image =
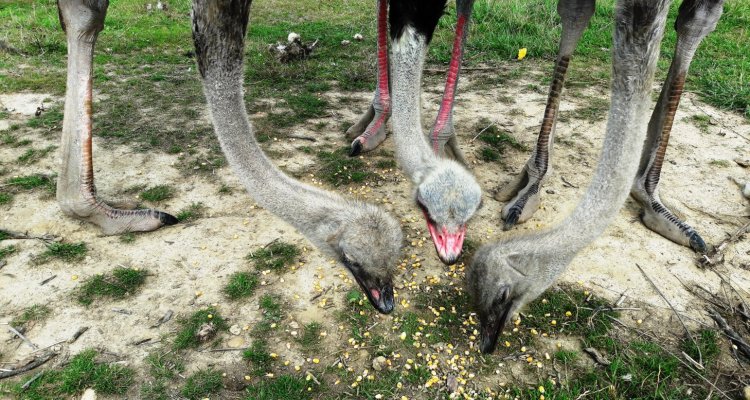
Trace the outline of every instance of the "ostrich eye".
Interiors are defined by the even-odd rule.
[[[430,214],[426,206],[424,205],[419,197],[416,198],[416,203],[418,207],[422,210],[425,216],[431,223],[435,224],[434,220]]]

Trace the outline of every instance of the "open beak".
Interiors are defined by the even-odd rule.
[[[513,303],[511,302],[505,302],[497,308],[493,310],[495,314],[486,319],[488,321],[481,321],[481,341],[480,348],[483,354],[488,354],[493,353],[497,345],[499,335],[507,323],[511,315]]]
[[[392,312],[395,306],[394,297],[393,286],[391,282],[382,283],[378,283],[377,280],[368,276],[359,269],[354,267],[347,262],[344,262],[345,266],[349,269],[362,290],[366,295],[369,301],[375,309],[384,314],[388,314]]]
[[[454,232],[449,232],[445,226],[439,228],[427,217],[427,223],[429,231],[439,257],[446,265],[451,265],[455,263],[461,254],[466,231],[466,227],[462,226]]]

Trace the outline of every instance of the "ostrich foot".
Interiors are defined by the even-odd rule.
[[[178,222],[177,218],[167,213],[151,209],[140,209],[130,210],[114,208],[105,203],[90,196],[73,200],[57,199],[63,211],[68,216],[93,223],[101,228],[104,235],[114,235],[131,232],[139,232],[152,231],[166,225],[173,225]]]
[[[539,191],[542,182],[542,178],[537,178],[535,174],[531,173],[528,164],[511,182],[497,192],[494,197],[497,201],[509,201],[502,209],[501,217],[504,221],[503,229],[508,230],[518,223],[526,222],[539,207],[541,200]]]
[[[362,153],[371,151],[378,147],[386,138],[386,122],[388,118],[388,114],[375,108],[372,104],[362,116],[359,121],[349,128],[345,134],[348,139],[353,139],[349,155],[352,157],[358,156]]]
[[[643,224],[651,230],[676,243],[690,248],[699,253],[705,254],[707,250],[707,245],[700,235],[689,225],[683,221],[662,202],[657,194],[649,196],[644,191],[640,192],[633,190],[630,195],[643,206],[640,216]]]

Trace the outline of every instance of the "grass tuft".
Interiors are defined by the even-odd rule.
[[[188,318],[180,321],[181,327],[174,342],[175,349],[181,349],[194,348],[213,340],[218,332],[228,330],[228,325],[215,308],[211,307],[196,312]]]
[[[29,322],[40,322],[47,318],[51,312],[51,310],[48,306],[36,304],[25,309],[20,315],[9,322],[15,328],[26,332],[29,328]]]
[[[366,164],[362,160],[357,157],[353,158],[348,156],[349,147],[336,150],[332,152],[326,151],[319,151],[318,156],[321,165],[317,175],[326,182],[336,187],[353,183],[358,183],[366,181],[372,177],[373,173],[367,170]]]
[[[85,282],[78,291],[77,299],[81,304],[88,305],[92,304],[96,297],[101,297],[122,298],[132,294],[141,286],[144,284],[148,271],[129,268],[118,268],[113,271],[111,275],[96,275]]]
[[[280,272],[286,267],[292,264],[301,253],[299,249],[293,244],[282,242],[275,242],[266,247],[249,254],[246,258],[254,261],[255,268],[260,271],[271,270],[276,272]]]
[[[14,245],[10,245],[12,246],[0,247],[0,260],[2,260],[9,256],[17,251],[17,249]]]
[[[320,334],[322,329],[322,325],[317,322],[311,322],[303,327],[303,331],[297,340],[304,349],[309,350],[315,349],[320,342]]]
[[[175,217],[177,218],[179,222],[187,222],[202,218],[205,208],[204,204],[201,202],[196,202],[198,203],[193,203],[179,212]]]
[[[199,370],[191,376],[187,378],[186,382],[182,390],[182,395],[191,400],[195,400],[205,398],[209,395],[219,392],[223,388],[222,376],[222,372],[211,369],[204,370]]]
[[[250,296],[254,293],[258,283],[257,275],[245,272],[239,272],[230,276],[229,283],[224,287],[224,292],[230,299],[234,300]]]
[[[67,262],[79,262],[84,259],[88,251],[87,245],[83,242],[77,243],[52,243],[47,246],[47,250],[33,259],[38,264],[42,264],[50,261],[53,259],[58,259]]]
[[[71,398],[71,395],[78,395],[88,388],[92,388],[100,395],[122,395],[127,392],[134,380],[134,371],[130,368],[102,363],[96,361],[97,352],[93,350],[85,350],[72,358],[65,368],[61,370],[47,370],[41,377],[30,384],[26,390],[22,389],[20,383],[16,390],[23,398],[45,400],[54,400],[64,398]],[[25,382],[29,379],[24,379],[20,382]]]
[[[245,400],[283,400],[290,399],[301,400],[312,399],[314,395],[314,391],[308,391],[308,384],[303,378],[290,375],[282,375],[277,378],[269,380],[261,380],[258,383],[247,388],[248,396]]]
[[[51,177],[45,175],[37,174],[33,175],[11,178],[6,181],[7,186],[27,190],[31,190],[36,188],[45,187],[54,189],[55,186],[54,181]]]
[[[255,337],[262,337],[273,330],[273,324],[278,324],[283,319],[284,315],[279,300],[274,296],[266,294],[259,299],[259,305],[262,310],[263,319],[253,327],[253,333]]]
[[[263,339],[255,339],[251,346],[243,352],[243,358],[250,362],[252,365],[252,373],[257,376],[261,376],[270,371],[274,359],[269,352],[267,341]]]
[[[175,189],[168,185],[158,185],[143,191],[140,195],[140,198],[146,201],[154,202],[158,202],[173,198],[175,194]]]

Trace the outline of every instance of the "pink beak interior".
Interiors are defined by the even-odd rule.
[[[449,232],[445,227],[437,228],[428,218],[427,222],[428,228],[438,254],[442,261],[448,264],[453,264],[457,260],[461,253],[466,230],[465,226],[461,226],[456,232]]]

